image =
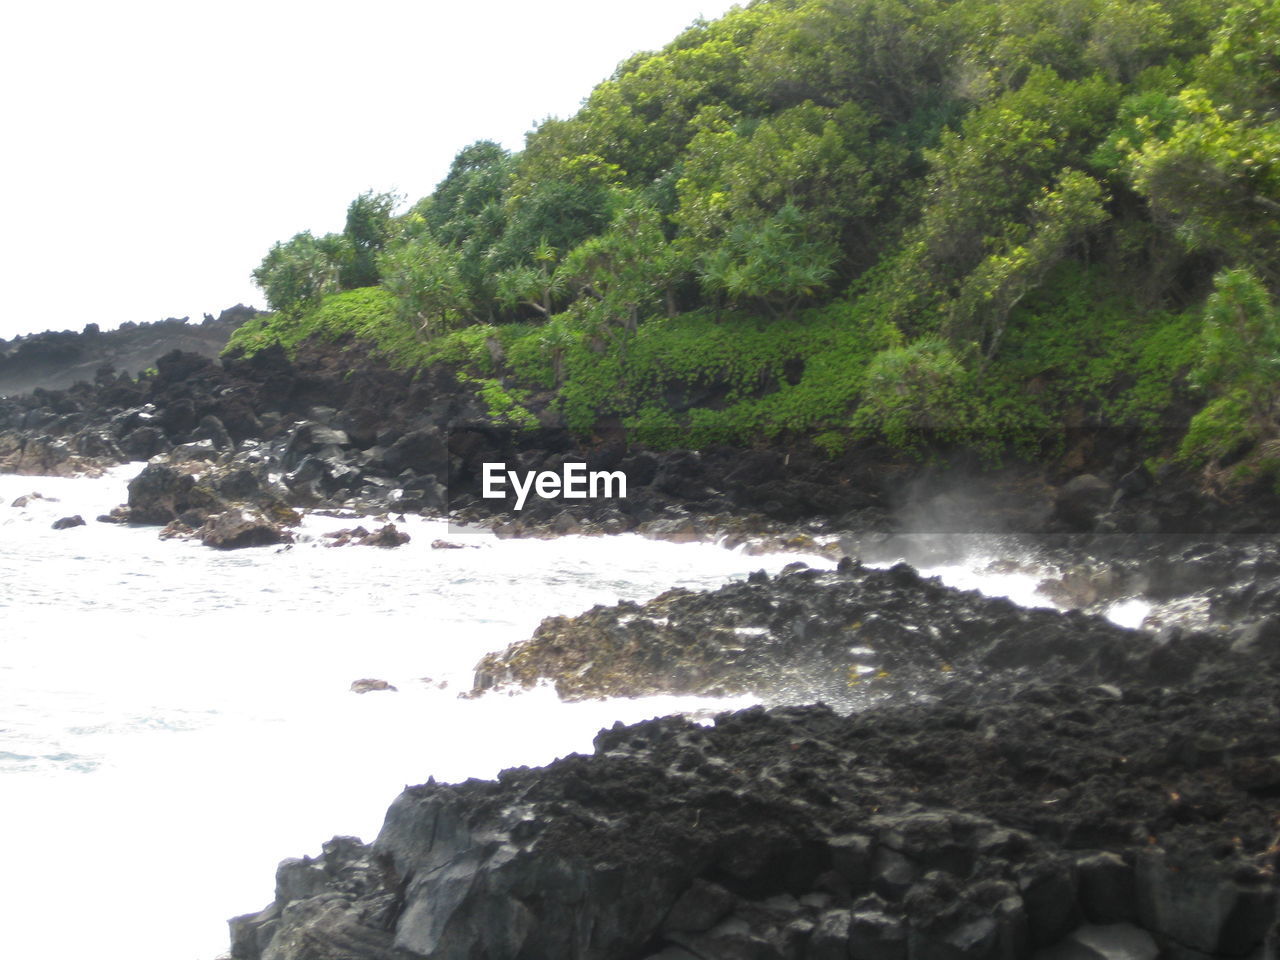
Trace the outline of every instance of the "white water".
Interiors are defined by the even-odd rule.
[[[324,546],[320,531],[352,524],[314,516],[303,527],[310,540],[285,551],[263,548],[220,554],[190,542],[159,541],[155,531],[95,523],[95,517],[123,499],[127,470],[96,481],[0,476],[0,808],[6,833],[0,875],[0,956],[76,960],[89,956],[135,960],[208,960],[226,950],[226,917],[258,909],[271,899],[274,868],[281,858],[317,852],[319,842],[336,833],[373,838],[388,804],[406,783],[491,776],[507,765],[542,763],[589,747],[600,727],[684,710],[727,709],[750,702],[665,698],[562,705],[550,690],[461,701],[479,657],[528,636],[544,615],[578,613],[594,604],[647,599],[672,586],[712,587],[761,567],[776,571],[796,556],[746,557],[706,544],[674,545],[635,537],[502,541],[480,534],[451,537],[467,549],[430,549],[446,525],[410,518],[411,543],[396,550]],[[350,683],[362,677],[388,679],[400,692],[352,694]],[[89,525],[55,532],[52,521],[78,512]],[[14,498],[34,491],[60,499],[11,508]]]
[[[467,549],[432,550],[431,541],[448,535],[442,523],[409,519],[412,543],[396,550],[324,547],[320,532],[352,523],[309,517],[298,546],[217,553],[195,543],[158,541],[155,530],[97,524],[93,518],[124,499],[128,467],[97,481],[0,476],[0,809],[5,829],[0,887],[0,956],[68,960],[209,960],[226,950],[226,917],[262,908],[273,897],[271,879],[279,859],[310,853],[334,833],[373,838],[388,804],[406,783],[491,776],[506,765],[542,763],[589,747],[599,727],[680,711],[732,709],[748,702],[669,697],[562,705],[550,690],[459,700],[481,655],[527,637],[544,615],[578,613],[594,604],[647,599],[673,586],[712,587],[761,567],[773,571],[799,558],[820,567],[829,561],[793,555],[748,557],[706,544],[677,545],[634,537],[501,541],[479,534],[451,537]],[[936,570],[949,582],[1044,605],[1029,575],[979,576],[959,566]],[[350,683],[364,677],[389,680],[400,692],[352,694]],[[53,520],[78,512],[89,524],[53,532]],[[14,497],[34,491],[59,499],[10,508]]]

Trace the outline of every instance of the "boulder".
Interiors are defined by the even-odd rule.
[[[410,432],[399,438],[382,454],[381,465],[388,476],[395,476],[407,469],[416,474],[432,474],[436,476],[447,476],[449,472],[449,453],[445,436],[435,427]]]
[[[195,442],[207,440],[219,451],[228,450],[233,446],[233,442],[222,420],[211,414],[206,414],[200,420],[189,436],[189,440]]]
[[[409,534],[399,531],[394,524],[387,524],[378,530],[368,535],[361,540],[360,544],[388,548],[394,548],[410,542],[411,538]]]
[[[258,511],[248,511],[234,508],[210,517],[199,531],[201,542],[207,546],[224,550],[289,543],[293,541],[292,534],[278,523],[272,521]]]
[[[1105,925],[1088,925],[1078,928],[1054,946],[1042,949],[1035,953],[1033,960],[1155,960],[1160,951],[1151,934],[1128,923],[1117,923]]]
[[[1095,852],[1078,857],[1076,863],[1077,875],[1079,879],[1079,899],[1085,916],[1092,924],[1113,924],[1137,919],[1137,912],[1133,866],[1114,852]]]
[[[353,693],[362,694],[369,692],[382,691],[396,692],[398,688],[383,679],[363,678],[352,682],[350,689]]]
[[[92,458],[111,463],[119,463],[127,459],[109,431],[110,430],[87,428],[77,433],[72,442],[74,451],[78,455]]]
[[[341,450],[350,445],[349,437],[345,432],[312,420],[298,422],[291,433],[285,447],[283,461],[287,469],[292,469],[308,456],[319,454],[324,451],[337,452],[341,457]]]
[[[155,426],[139,426],[126,434],[119,442],[119,447],[126,458],[133,461],[146,461],[171,449],[171,445],[163,430]]]
[[[1277,919],[1277,890],[1270,878],[1255,874],[1246,883],[1237,877],[1237,864],[1214,862],[1198,857],[1186,859],[1156,846],[1138,853],[1136,868],[1137,904],[1140,924],[1145,929],[1191,950],[1216,956],[1242,957],[1251,953],[1261,944]]]
[[[1055,495],[1053,517],[1070,529],[1082,531],[1092,530],[1100,515],[1107,511],[1115,497],[1115,487],[1093,474],[1083,474],[1075,477],[1059,488]]]
[[[194,486],[194,479],[166,464],[148,464],[128,485],[128,503],[131,523],[163,525],[177,518],[179,512],[185,509],[187,496]]]

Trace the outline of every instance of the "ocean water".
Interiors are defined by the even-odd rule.
[[[0,811],[5,829],[0,887],[0,956],[68,960],[212,960],[227,950],[226,918],[269,903],[275,866],[282,858],[318,853],[320,842],[337,833],[374,838],[386,807],[406,783],[492,776],[505,766],[542,764],[589,747],[600,727],[676,712],[716,712],[752,701],[663,697],[563,705],[548,688],[462,700],[480,656],[527,637],[545,615],[578,613],[593,605],[647,599],[673,586],[712,588],[761,568],[774,572],[796,559],[827,567],[831,561],[798,555],[747,556],[707,544],[670,544],[633,536],[503,541],[481,533],[451,535],[443,522],[411,518],[402,526],[414,539],[402,548],[326,547],[323,533],[354,522],[308,516],[298,545],[219,553],[190,542],[160,541],[155,530],[99,524],[93,519],[124,499],[133,464],[94,481],[0,476]],[[933,571],[954,584],[1041,605],[1034,575],[984,573],[986,557]],[[399,692],[351,693],[351,682],[363,678],[384,679]],[[85,526],[54,532],[52,521],[75,513]],[[34,491],[45,496],[14,508],[13,499]],[[431,549],[436,538],[463,544],[462,549]],[[1131,619],[1142,614],[1132,603],[1118,612]]]
[[[394,551],[362,546],[326,547],[321,533],[353,522],[309,516],[297,546],[219,553],[190,542],[160,541],[155,529],[111,526],[93,519],[124,499],[134,464],[95,481],[0,476],[0,809],[6,833],[0,883],[0,956],[79,960],[87,956],[141,960],[211,960],[227,950],[226,918],[258,909],[271,900],[275,865],[284,857],[318,853],[319,842],[337,833],[373,838],[387,806],[406,783],[492,776],[505,766],[541,764],[589,747],[600,727],[681,711],[719,711],[751,702],[668,697],[562,705],[549,689],[460,700],[481,655],[527,637],[543,617],[631,599],[644,600],[674,586],[714,587],[762,568],[776,571],[797,556],[747,557],[711,545],[662,543],[634,537],[504,541],[482,534],[449,535],[445,523],[409,518],[410,543]],[[359,678],[385,679],[399,691],[352,694],[349,685]],[[75,513],[88,525],[55,532],[52,521]],[[34,491],[48,497],[12,508],[15,498]],[[438,537],[464,544],[463,549],[431,549]]]

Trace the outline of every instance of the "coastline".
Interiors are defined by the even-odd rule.
[[[271,907],[232,922],[235,960],[315,957],[504,956],[823,957],[853,942],[878,957],[1020,957],[1106,923],[1144,930],[1169,956],[1251,956],[1276,918],[1273,836],[1268,833],[1267,800],[1279,786],[1280,722],[1268,694],[1276,679],[1275,591],[1264,588],[1276,561],[1267,536],[1266,506],[1189,501],[1186,488],[1128,490],[1121,478],[1071,486],[1014,468],[987,474],[866,458],[858,474],[794,451],[634,451],[617,442],[577,448],[560,427],[520,432],[483,419],[443,371],[414,386],[371,370],[340,382],[275,362],[246,368],[173,353],[160,361],[156,377],[43,395],[4,410],[19,469],[93,471],[151,443],[155,450],[124,511],[102,518],[193,536],[231,511],[254,511],[285,535],[297,508],[380,517],[433,510],[516,537],[635,531],[666,540],[711,540],[752,550],[894,555],[913,543],[920,560],[954,555],[974,535],[1033,545],[1058,569],[1065,597],[1087,608],[1131,593],[1176,600],[1192,585],[1220,615],[1214,629],[1089,633],[1078,613],[1044,613],[1063,633],[1057,646],[1021,642],[1045,631],[954,615],[989,651],[966,669],[957,649],[922,667],[942,685],[927,691],[900,665],[901,682],[847,716],[798,703],[833,698],[816,678],[848,671],[826,651],[774,710],[722,715],[711,729],[673,718],[600,734],[594,757],[568,757],[541,771],[508,771],[495,782],[411,788],[393,806],[382,834],[371,846],[335,839],[319,860],[285,861]],[[502,458],[538,467],[573,457],[651,475],[628,503],[499,510],[478,496],[478,464]],[[791,617],[819,623],[831,601],[907,611],[903,623],[934,627],[960,592],[939,587],[867,601],[865,577],[920,582],[906,566],[882,573],[796,571],[746,588],[819,580]],[[1061,666],[1072,637],[1094,659],[1084,674]],[[408,390],[382,423],[371,423],[383,395]],[[587,694],[654,692],[624,685]],[[449,839],[424,845],[423,830]]]

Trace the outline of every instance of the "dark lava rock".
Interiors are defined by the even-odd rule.
[[[198,528],[210,518],[227,513],[230,508],[241,508],[271,524],[290,526],[298,523],[301,517],[286,505],[281,495],[285,491],[268,480],[266,463],[252,450],[219,458],[210,440],[186,446],[207,445],[207,454],[216,460],[191,462],[182,459],[178,449],[167,460],[152,460],[129,484],[129,523],[148,525],[165,525],[180,519],[185,526]]]
[[[1057,492],[1054,503],[1054,517],[1073,530],[1091,530],[1099,516],[1107,510],[1115,495],[1115,490],[1109,483],[1091,474],[1082,474],[1065,483]]]
[[[140,426],[128,433],[118,442],[122,452],[129,460],[144,461],[168,451],[171,446],[163,430],[153,426]]]
[[[293,540],[292,534],[281,525],[256,512],[248,512],[234,508],[209,518],[199,532],[199,537],[204,545],[224,550],[289,543]]]
[[[476,692],[508,683],[529,686],[550,678],[563,699],[667,693],[717,695],[750,692],[774,703],[814,701],[858,707],[896,695],[942,694],[967,677],[1027,672],[1082,680],[1145,674],[1156,647],[1148,636],[1116,626],[1099,617],[1018,607],[1006,600],[953,590],[902,565],[884,571],[850,563],[835,572],[819,572],[794,563],[778,577],[758,575],[711,592],[669,591],[642,605],[630,602],[594,609],[578,616],[545,619],[530,639],[485,657],[477,667]],[[1190,670],[1215,646],[1204,642],[1188,653]]]
[[[199,508],[213,513],[225,505],[214,493],[197,486],[195,479],[191,474],[181,471],[169,464],[149,463],[128,485],[128,502],[131,523],[147,525],[163,525],[177,519],[179,515],[193,508]]]
[[[389,548],[397,547],[409,542],[411,538],[409,534],[399,531],[394,524],[387,524],[373,533],[361,526],[333,531],[323,535],[331,540],[330,546],[344,546],[351,543]]]
[[[436,428],[413,431],[399,438],[382,455],[382,466],[389,475],[396,475],[407,469],[419,474],[432,474],[445,477],[449,471],[449,453],[444,435]]]
[[[340,450],[351,443],[346,432],[312,421],[302,421],[294,428],[286,444],[284,454],[284,462],[291,470],[306,457],[333,448]]]
[[[85,525],[84,519],[79,515],[74,515],[61,518],[57,520],[51,525],[53,530],[62,530]]]
[[[1245,679],[1231,701],[1214,698],[1216,679],[1175,692],[1148,688],[1139,702],[1124,703],[1073,685],[974,688],[974,698],[878,707],[844,718],[821,706],[722,713],[710,727],[676,717],[613,728],[597,735],[594,755],[566,757],[545,768],[505,770],[496,781],[410,787],[393,803],[374,845],[335,839],[319,859],[282,863],[272,906],[232,921],[235,960],[337,957],[521,960],[669,956],[678,949],[704,960],[840,958],[1026,960],[1038,944],[1125,946],[1135,934],[1097,940],[1083,918],[1097,912],[1099,891],[1124,878],[1106,858],[1133,864],[1138,924],[1169,956],[1246,956],[1260,948],[1277,915],[1273,813],[1216,770],[1186,765],[1175,743],[1192,732],[1250,731],[1236,743],[1240,758],[1273,755],[1280,747],[1274,671]],[[1079,726],[1084,714],[1096,718],[1086,733]],[[903,879],[884,883],[883,870]]]
[[[55,476],[64,477],[87,476],[101,476],[105,467],[115,464],[116,460],[102,460],[78,454],[67,440],[46,435],[29,436],[23,432],[0,433],[0,473],[6,473],[31,476]]]
[[[370,534],[361,541],[362,545],[367,545],[388,548],[394,548],[410,542],[411,538],[409,534],[399,531],[394,524],[387,524],[378,530]]]
[[[230,436],[222,420],[211,414],[204,415],[188,437],[190,441],[208,440],[219,451],[231,448],[233,444]]]

